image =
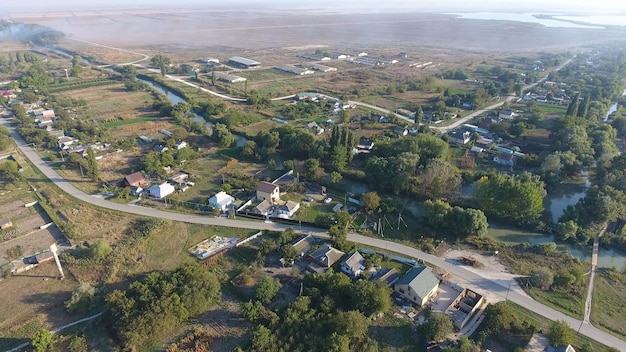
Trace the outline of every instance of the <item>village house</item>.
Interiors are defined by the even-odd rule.
[[[273,209],[273,206],[271,202],[267,200],[264,200],[252,209],[252,213],[264,216],[269,216]]]
[[[324,133],[325,131],[325,129],[317,124],[316,122],[311,122],[307,124],[307,127],[316,134],[319,135]]]
[[[469,131],[453,130],[455,131],[451,131],[448,135],[452,143],[461,144],[468,144],[471,138],[471,134]]]
[[[123,182],[125,186],[130,187],[138,187],[143,185],[147,182],[145,178],[141,172],[136,172],[129,175],[125,176]]]
[[[148,190],[148,193],[153,197],[157,199],[162,199],[174,193],[175,191],[175,187],[170,184],[166,182],[159,185],[155,185],[151,186]]]
[[[313,236],[309,235],[302,235],[299,237],[291,243],[291,245],[296,251],[300,257],[302,257],[310,250],[312,246],[315,242],[315,238]]]
[[[511,154],[503,152],[494,157],[493,161],[498,164],[500,165],[512,167],[515,166],[515,160],[516,158],[514,154]]]
[[[394,133],[395,133],[399,136],[404,136],[408,135],[408,129],[405,127],[399,126],[397,126],[393,128]]]
[[[357,278],[365,268],[365,260],[358,250],[354,252],[341,262],[341,269],[344,273],[352,278]]]
[[[292,201],[287,201],[286,203],[278,207],[277,212],[277,216],[281,218],[284,218],[289,219],[293,217],[295,213],[299,210],[300,206],[300,203]]]
[[[545,349],[545,352],[576,352],[576,351],[573,346],[569,345],[550,346]]]
[[[399,278],[400,276],[395,268],[382,268],[373,275],[370,280],[373,282],[378,283],[384,284],[388,287],[392,287]]]
[[[308,267],[308,269],[314,272],[324,272],[338,261],[343,257],[345,253],[335,248],[328,244],[324,244],[319,248],[309,255],[309,259],[311,263]]]
[[[374,145],[374,142],[371,140],[363,138],[361,138],[358,143],[356,147],[360,150],[364,150],[371,151]]]
[[[420,267],[414,267],[412,268],[394,284],[394,291],[397,292],[405,298],[419,306],[424,306],[430,299],[436,295],[440,281],[432,272],[429,267],[424,266]]]
[[[259,201],[267,200],[271,203],[277,202],[280,198],[280,193],[279,186],[265,181],[258,182],[256,189],[256,199]]]
[[[512,110],[506,109],[502,109],[504,110],[500,110],[498,117],[501,119],[506,119],[510,120],[514,118],[515,115]]]
[[[184,148],[188,146],[187,142],[179,139],[179,140],[176,141],[174,145],[174,149],[179,150]]]
[[[221,191],[209,198],[208,201],[209,205],[210,205],[218,209],[222,212],[226,211],[235,201],[234,197],[231,196],[225,192]]]

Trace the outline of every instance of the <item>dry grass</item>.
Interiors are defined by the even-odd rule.
[[[157,114],[151,107],[154,99],[152,93],[146,92],[127,92],[123,84],[111,85],[74,90],[63,92],[62,94],[69,98],[86,100],[87,106],[79,112],[83,116],[89,116],[97,120],[105,122],[130,119],[142,116],[149,116]]]
[[[0,282],[0,290],[2,290],[2,304],[0,304],[0,336],[11,337],[17,339],[31,339],[33,331],[25,330],[20,328],[34,323],[49,326],[59,326],[78,319],[67,314],[62,303],[70,297],[73,290],[78,286],[78,282],[66,271],[66,280],[58,280],[59,274],[54,262],[47,262],[34,269],[18,275],[10,277]],[[0,338],[0,351],[20,343],[12,340],[11,346],[4,346]]]

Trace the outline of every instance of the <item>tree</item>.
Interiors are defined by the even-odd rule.
[[[436,199],[448,196],[457,191],[461,183],[461,177],[457,168],[451,164],[440,159],[431,159],[427,166],[420,167],[419,174],[419,185],[416,190],[416,192],[430,199]]]
[[[384,285],[375,283],[367,280],[360,280],[355,284],[354,297],[354,301],[358,310],[367,316],[379,313],[385,313],[390,309],[392,304],[391,299],[391,289]]]
[[[150,63],[151,61],[151,66],[159,68],[164,77],[167,72],[167,67],[171,65],[171,60],[167,57],[163,55],[159,54],[152,57]]]
[[[360,199],[362,206],[367,213],[371,213],[376,211],[379,209],[380,203],[380,199],[379,195],[375,192],[369,192],[362,194]]]
[[[320,167],[320,164],[319,159],[315,158],[310,158],[305,161],[304,170],[304,176],[312,180],[318,179],[317,178],[317,173]]]
[[[270,276],[263,276],[255,288],[254,292],[255,298],[265,304],[267,304],[271,302],[282,287],[279,280]]]
[[[473,194],[474,199],[481,209],[486,213],[517,224],[531,224],[536,222],[540,218],[544,208],[543,203],[546,193],[545,186],[538,175],[533,175],[526,172],[520,175],[516,175],[509,177],[499,173],[492,175],[483,177],[478,181]]]
[[[19,171],[19,165],[16,161],[12,160],[6,160],[0,164],[0,172],[2,173],[13,181],[16,181],[21,179],[21,174]]]
[[[343,227],[337,224],[331,226],[328,232],[330,237],[334,244],[334,246],[341,250],[345,249],[348,243],[347,240],[347,231],[346,227]]]
[[[532,270],[529,277],[530,282],[533,286],[543,290],[549,289],[552,284],[554,280],[554,273],[550,269],[543,267],[539,267]]]
[[[424,338],[428,341],[433,341],[437,342],[442,341],[446,338],[449,333],[452,332],[453,326],[451,321],[445,314],[437,312],[430,312],[427,322],[422,326],[422,330]]]
[[[95,181],[99,180],[99,169],[98,162],[97,162],[93,148],[89,147],[87,150],[87,167],[88,175],[91,179]]]
[[[279,343],[277,337],[266,326],[260,325],[252,332],[251,352],[274,352],[279,351]]]
[[[573,220],[569,220],[565,222],[558,222],[556,230],[557,238],[564,241],[570,238],[575,238],[578,231],[578,225]]]
[[[333,184],[337,184],[341,181],[343,177],[341,173],[334,171],[332,171],[330,175],[330,182]]]
[[[31,340],[31,343],[36,352],[42,352],[47,351],[52,344],[54,340],[54,336],[49,330],[45,329],[39,329],[35,334]]]
[[[75,55],[72,60],[72,70],[71,68],[72,76],[74,77],[78,77],[78,76],[82,71],[83,67],[82,66],[82,57],[79,55]]]
[[[219,146],[224,148],[229,147],[235,142],[235,138],[226,125],[220,123],[216,123],[215,130],[214,134],[218,142]]]
[[[90,258],[97,262],[99,262],[106,258],[112,251],[112,250],[108,243],[102,239],[98,239],[93,243],[89,249],[90,254]]]
[[[552,322],[550,326],[547,334],[551,345],[554,346],[563,345],[567,345],[573,343],[575,334],[575,330],[571,329],[567,322],[561,320],[557,320]]]

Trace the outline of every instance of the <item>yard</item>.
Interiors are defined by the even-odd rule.
[[[595,279],[595,286],[593,296],[591,316],[591,320],[593,324],[623,339],[626,338],[626,327],[624,324],[624,318],[626,315],[626,274],[615,272],[608,269],[603,269]]]

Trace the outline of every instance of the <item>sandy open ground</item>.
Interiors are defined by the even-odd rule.
[[[460,265],[464,265],[466,269],[483,275],[500,284],[505,287],[510,287],[510,290],[526,296],[528,296],[519,285],[515,279],[520,276],[510,273],[507,269],[499,260],[497,256],[489,255],[484,255],[477,251],[473,250],[455,250],[449,249],[444,255],[447,261]],[[499,294],[492,294],[488,292],[477,292],[483,294],[490,303],[493,303],[504,300]],[[462,263],[462,257],[473,258],[483,265],[479,267],[473,267]],[[463,279],[454,277],[450,280],[457,282]]]
[[[235,10],[201,9],[153,10],[121,10],[58,12],[37,12],[13,15],[11,19],[28,23],[38,23],[63,31],[71,38],[130,48],[149,47],[205,49],[208,54],[212,52],[242,52],[270,48],[303,49],[313,51],[324,46],[341,50],[356,50],[383,46],[428,51],[430,47],[450,48],[496,52],[540,50],[550,47],[569,47],[623,38],[626,30],[549,28],[536,24],[502,21],[493,21],[458,19],[451,15],[419,13],[348,14],[317,11],[291,11],[283,10],[263,11],[247,9]]]

